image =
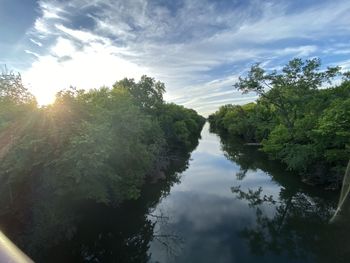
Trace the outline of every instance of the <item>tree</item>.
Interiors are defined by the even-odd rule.
[[[21,117],[25,118],[29,113],[36,109],[37,105],[36,101],[34,97],[24,86],[22,82],[21,75],[6,71],[0,74],[0,130],[16,120]]]
[[[163,103],[162,95],[165,89],[163,84],[143,75],[140,82],[136,83],[132,80],[125,79],[117,83],[113,90],[105,87],[88,91],[80,90],[73,88],[59,92],[56,96],[56,101],[52,105],[38,109],[35,118],[21,119],[16,119],[17,127],[22,127],[21,131],[14,144],[6,148],[6,152],[0,149],[0,185],[4,187],[11,184],[14,189],[13,194],[14,200],[21,195],[20,186],[24,184],[31,191],[31,183],[48,195],[68,196],[72,199],[79,200],[91,200],[104,203],[120,203],[126,200],[138,198],[143,184],[147,176],[166,168],[161,160],[167,159],[167,155],[174,145],[187,152],[198,138],[204,121],[195,111],[180,106]],[[19,98],[27,90],[14,89],[13,93],[7,92],[11,98]],[[13,104],[13,109],[18,110],[26,100],[22,99],[20,104]],[[0,141],[10,141],[8,137],[2,138],[0,133]],[[169,125],[165,125],[165,120],[171,119]]]
[[[136,101],[138,105],[147,110],[151,110],[156,108],[163,103],[163,95],[165,91],[165,86],[163,82],[157,81],[153,78],[143,75],[138,83],[135,83],[134,79],[128,79],[126,78],[120,81],[118,81],[112,86],[116,89],[120,88],[128,90],[133,97]]]
[[[22,79],[20,74],[16,74],[12,72],[8,72],[4,71],[0,76],[0,99],[1,101],[8,100],[16,104],[20,104],[35,103],[35,99],[33,95],[25,88],[22,82]]]
[[[339,180],[341,180],[344,169],[350,155],[350,98],[346,99],[338,99],[333,101],[330,107],[326,108],[318,122],[315,132],[315,144],[320,145],[317,147],[322,147],[323,157],[337,170],[335,174],[339,174]]]
[[[270,103],[276,108],[283,124],[287,127],[290,133],[293,134],[294,120],[304,114],[304,105],[315,94],[313,93],[325,83],[331,83],[332,79],[338,75],[340,71],[340,67],[329,67],[324,71],[320,70],[321,60],[316,58],[304,61],[299,58],[295,58],[288,63],[282,70],[282,72],[273,71],[270,73],[267,72],[257,64],[253,65],[248,73],[247,77],[240,77],[238,82],[233,86],[244,93],[255,92],[263,99]]]
[[[325,70],[320,69],[321,64],[319,59],[304,60],[298,59],[293,59],[280,71],[267,72],[257,64],[253,65],[246,77],[240,77],[238,82],[234,86],[245,93],[250,92],[255,92],[260,95],[254,108],[248,104],[241,106],[225,105],[209,118],[212,127],[219,131],[223,130],[232,136],[240,137],[249,143],[253,139],[262,143],[262,150],[268,154],[270,158],[279,160],[287,165],[288,169],[295,171],[302,176],[304,181],[313,184],[323,184],[330,188],[336,188],[340,186],[349,154],[349,106],[347,101],[350,96],[349,73],[340,73],[340,67],[330,67]],[[324,86],[342,74],[343,76],[341,84],[337,86]]]

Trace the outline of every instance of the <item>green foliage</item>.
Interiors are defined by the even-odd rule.
[[[315,131],[315,136],[318,142],[322,142],[322,147],[324,151],[323,156],[327,162],[334,164],[335,166],[343,164],[348,161],[350,154],[350,99],[340,99],[340,98],[333,101],[330,107],[326,108],[323,113],[317,124]]]
[[[350,155],[350,113],[349,109],[350,83],[345,77],[339,86],[324,88],[324,84],[330,84],[335,77],[340,75],[340,67],[328,68],[324,70],[320,69],[321,64],[319,59],[313,59],[304,61],[300,59],[293,59],[280,71],[267,72],[257,64],[252,66],[246,78],[241,77],[234,86],[245,93],[254,92],[261,96],[255,105],[251,103],[243,106],[224,105],[215,113],[209,117],[212,129],[223,132],[243,139],[248,142],[261,142],[263,151],[267,153],[272,158],[284,162],[288,168],[302,174],[307,182],[327,184],[338,187],[341,182],[341,178]]]
[[[35,103],[35,99],[34,98],[22,84],[22,80],[20,74],[15,74],[12,72],[5,72],[0,75],[0,100],[3,101],[10,101],[15,104],[19,105],[22,104],[26,104]]]
[[[204,125],[205,121],[203,117],[198,115],[194,110],[184,108],[184,107],[175,104],[171,103],[169,104],[163,104],[157,113],[157,117],[161,127],[163,131],[169,147],[176,150],[180,148],[190,150],[199,136],[203,125]]]
[[[255,92],[276,108],[281,122],[283,122],[292,132],[295,119],[301,116],[305,111],[304,105],[313,97],[318,88],[319,88],[325,83],[331,83],[331,79],[338,75],[340,69],[339,67],[329,68],[325,71],[320,71],[321,62],[318,58],[304,61],[298,58],[292,60],[283,68],[281,74],[276,71],[268,73],[257,64],[252,67],[246,78],[239,77],[239,81],[234,86],[244,93],[251,92]]]
[[[165,87],[164,83],[157,81],[153,78],[148,77],[144,75],[138,83],[135,83],[134,79],[128,79],[126,78],[120,81],[118,81],[112,86],[116,89],[125,89],[129,91],[132,96],[136,101],[138,105],[145,109],[151,110],[156,108],[163,104],[163,94],[165,91]]]
[[[36,198],[51,198],[55,197],[68,198],[73,201],[88,200],[104,203],[118,203],[139,197],[141,188],[147,177],[165,167],[161,160],[166,159],[165,154],[174,148],[186,151],[190,150],[197,140],[204,121],[196,112],[174,104],[167,104],[163,102],[164,84],[144,75],[137,84],[131,79],[125,79],[116,83],[112,89],[104,87],[89,91],[79,90],[72,88],[58,93],[54,104],[41,108],[34,107],[31,112],[27,111],[26,118],[19,114],[7,119],[7,127],[0,135],[0,141],[6,141],[0,150],[0,173],[1,191],[4,195],[4,200],[20,198],[20,184]],[[11,75],[11,81],[4,82],[3,97],[0,101],[11,100],[15,112],[32,103],[32,97],[22,85],[19,76]],[[11,189],[11,195],[7,195]]]
[[[16,119],[23,117],[29,112],[36,110],[36,101],[35,99],[22,84],[21,76],[19,74],[15,74],[11,72],[3,72],[0,76],[0,130],[5,127],[9,124]]]
[[[239,137],[243,139],[248,142],[257,142],[261,140],[267,136],[268,130],[268,125],[257,126],[257,122],[261,124],[265,123],[267,124],[270,120],[267,118],[265,110],[263,105],[254,103],[249,103],[243,106],[235,105],[227,105],[223,106],[214,114],[209,116],[209,120],[211,124],[211,127],[225,133],[229,133],[233,136]]]

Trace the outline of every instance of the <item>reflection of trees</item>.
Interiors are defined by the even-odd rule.
[[[246,200],[249,204],[256,212],[256,225],[252,227],[247,227],[240,233],[248,242],[252,251],[257,254],[264,254],[268,252],[272,252],[278,254],[287,252],[289,256],[301,258],[317,250],[323,229],[328,226],[328,221],[333,211],[333,207],[330,203],[318,198],[313,198],[303,193],[299,192],[291,196],[286,196],[280,195],[277,201],[271,196],[262,196],[262,187],[255,191],[249,190],[245,192],[237,187],[231,190],[238,195],[238,198]],[[265,214],[262,209],[268,205],[272,205],[275,209],[274,215],[271,217]]]
[[[275,162],[269,161],[267,157],[264,153],[260,152],[257,146],[253,146],[244,144],[240,139],[227,137],[228,136],[224,134],[220,135],[221,141],[221,146],[223,151],[226,158],[240,165],[240,171],[236,175],[238,180],[243,180],[249,170],[256,171],[258,168],[266,172],[276,174],[284,174],[283,167]]]
[[[316,258],[318,262],[348,262],[350,254],[350,249],[349,245],[350,239],[348,235],[350,229],[348,221],[337,222],[333,224],[329,224],[329,220],[334,212],[334,203],[315,196],[311,196],[305,193],[298,192],[291,196],[284,195],[282,190],[277,200],[270,196],[262,195],[262,187],[255,191],[251,190],[243,191],[238,187],[233,187],[232,190],[237,196],[237,198],[248,201],[249,206],[255,209],[256,215],[256,220],[255,225],[243,229],[240,234],[242,238],[246,239],[252,252],[256,254],[265,254],[271,252],[276,254],[287,253],[290,257],[301,258],[309,257]],[[272,205],[275,209],[273,216],[269,216],[264,213],[264,208]]]
[[[247,240],[252,253],[262,255],[270,253],[279,254],[286,254],[290,257],[303,261],[330,262],[348,262],[350,254],[350,237],[345,233],[349,233],[350,225],[346,220],[335,224],[329,224],[329,220],[332,216],[335,206],[335,195],[330,193],[319,193],[318,189],[312,188],[300,182],[299,178],[292,174],[288,174],[282,166],[269,160],[254,147],[245,145],[232,139],[222,137],[222,146],[227,158],[241,165],[241,171],[235,175],[243,183],[247,171],[259,169],[270,175],[272,180],[280,185],[281,189],[277,197],[264,194],[264,189],[261,187],[257,189],[243,189],[240,185],[230,188],[238,199],[245,200],[251,208],[255,210],[255,224],[245,228],[240,232],[241,237]],[[272,209],[274,213],[267,213]]]
[[[21,201],[14,202],[12,210],[3,211],[0,215],[1,227],[14,242],[37,262],[147,262],[149,258],[148,250],[150,242],[155,239],[164,245],[164,249],[169,250],[171,254],[175,245],[182,240],[172,233],[161,235],[155,232],[155,225],[160,221],[166,224],[166,217],[162,215],[153,215],[152,210],[159,200],[168,194],[173,184],[179,182],[179,173],[187,169],[190,153],[177,154],[171,161],[165,172],[165,178],[156,182],[146,182],[139,199],[113,205],[98,204],[88,201],[72,200],[67,197],[51,195],[38,189],[35,196],[24,196]]]
[[[163,215],[162,211],[159,215],[151,214],[149,214],[149,217],[155,219],[155,225],[157,225],[157,230],[156,228],[153,232],[153,240],[159,242],[166,251],[169,256],[176,256],[181,249],[181,247],[183,243],[183,239],[172,230],[170,231],[164,231],[163,227],[168,225],[169,217]]]

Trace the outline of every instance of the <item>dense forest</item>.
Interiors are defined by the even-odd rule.
[[[205,119],[192,110],[173,104],[163,102],[164,84],[144,75],[138,83],[129,78],[118,81],[110,88],[104,87],[87,91],[72,88],[58,92],[54,104],[39,108],[35,99],[23,85],[20,75],[12,73],[3,73],[0,77],[0,176],[2,213],[6,213],[6,207],[12,207],[24,200],[34,203],[38,200],[48,200],[69,198],[71,202],[85,200],[91,200],[98,203],[119,204],[126,200],[135,199],[139,197],[142,186],[148,178],[164,177],[164,171],[177,152],[189,152],[196,145]]]
[[[164,102],[165,84],[144,75],[138,83],[131,79],[124,79],[116,82],[111,88],[103,87],[87,91],[71,88],[57,93],[55,102],[51,105],[39,107],[34,97],[24,86],[19,74],[3,73],[0,77],[0,202],[2,208],[0,214],[1,229],[22,249],[39,262],[44,262],[51,251],[60,251],[60,255],[50,262],[65,262],[73,257],[79,262],[88,258],[92,260],[115,260],[119,262],[141,262],[147,259],[148,242],[154,238],[152,230],[154,225],[148,217],[148,211],[162,196],[166,195],[172,185],[179,180],[176,174],[186,169],[190,152],[196,147],[205,119],[194,111],[171,103]],[[86,220],[96,227],[84,228]],[[93,235],[99,242],[88,244]],[[107,247],[110,240],[115,240],[113,247]],[[135,207],[139,207],[140,213],[134,213]],[[152,194],[146,190],[156,188]],[[145,233],[139,236],[139,232],[144,229]]]
[[[266,153],[272,159],[278,160],[287,165],[288,169],[295,171],[302,176],[303,181],[312,184],[322,184],[329,188],[339,188],[350,154],[350,88],[349,73],[341,72],[340,67],[330,67],[325,70],[321,70],[321,63],[319,59],[304,60],[296,58],[292,60],[280,71],[266,71],[258,64],[253,65],[246,77],[240,77],[238,82],[233,86],[244,93],[253,92],[258,94],[259,98],[256,102],[243,105],[224,105],[216,112],[208,117],[211,127],[215,132],[242,139],[245,143],[261,145],[261,150]]]

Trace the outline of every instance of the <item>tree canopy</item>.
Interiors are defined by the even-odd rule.
[[[168,104],[163,101],[164,84],[144,75],[137,84],[132,78],[119,81],[111,88],[104,87],[87,91],[72,88],[58,92],[54,104],[39,109],[34,102],[33,96],[24,88],[19,75],[12,74],[8,75],[2,74],[1,81],[0,108],[2,109],[0,117],[0,142],[2,142],[0,152],[0,172],[1,190],[3,202],[11,203],[20,197],[23,187],[36,198],[47,198],[54,196],[68,196],[73,200],[91,200],[104,203],[118,203],[139,197],[141,187],[147,178],[158,173],[167,166],[169,152],[177,150],[190,151],[198,138],[204,121],[196,112],[174,104]],[[8,107],[9,100],[12,107]]]
[[[241,138],[248,142],[258,142],[262,144],[262,150],[272,158],[280,160],[287,164],[288,168],[302,174],[305,181],[312,183],[319,183],[334,187],[339,187],[350,153],[350,146],[348,101],[350,97],[350,82],[348,78],[349,73],[342,73],[340,67],[330,67],[322,70],[320,60],[316,58],[307,60],[297,58],[292,60],[280,71],[267,71],[258,64],[253,65],[246,77],[241,77],[233,86],[244,93],[255,92],[260,96],[257,102],[241,106],[226,105],[210,116],[209,120],[212,127],[218,131],[224,132]],[[331,84],[336,80],[341,83],[337,85]]]

